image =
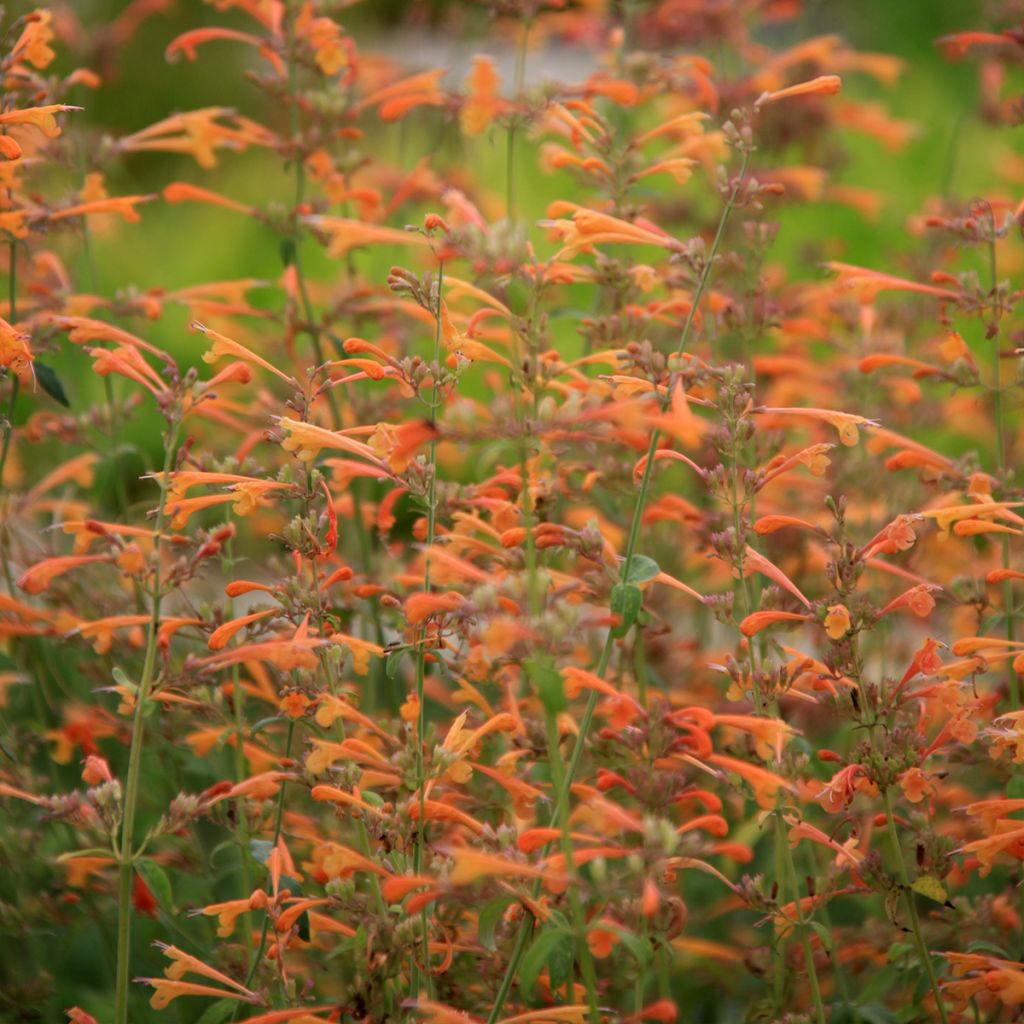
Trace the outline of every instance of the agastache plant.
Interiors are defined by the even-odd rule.
[[[102,26],[91,9],[5,10],[1,43],[0,228],[7,289],[0,322],[0,801],[1,1017],[113,1024],[174,1019],[251,1024],[377,1022],[1008,1022],[1024,1008],[1024,787],[1022,490],[1021,161],[1012,149],[1021,48],[1018,4],[976,13],[992,22],[941,37],[933,63],[977,61],[980,86],[958,117],[939,181],[893,197],[858,173],[864,164],[902,168],[930,126],[901,118],[904,61],[845,43],[841,11],[803,19],[801,2],[505,0],[393,5],[415,38],[458,39],[451,66],[432,66],[373,31],[374,5],[320,0],[132,1]],[[138,60],[177,91],[143,106],[124,99],[145,84]],[[829,228],[830,216],[852,217],[871,248]],[[977,117],[986,126],[977,153],[956,135]]]

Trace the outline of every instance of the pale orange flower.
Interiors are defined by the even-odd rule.
[[[850,631],[852,624],[848,609],[843,604],[836,604],[829,607],[824,620],[824,626],[827,634],[832,640],[837,641],[843,638]]]
[[[762,93],[755,103],[755,109],[789,98],[811,95],[833,95],[841,89],[842,81],[838,75],[824,75],[817,78],[770,92]]]

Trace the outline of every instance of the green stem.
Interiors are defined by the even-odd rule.
[[[688,344],[698,308],[709,281],[716,256],[727,225],[744,181],[751,154],[744,150],[740,169],[723,210],[715,236],[700,276],[675,354],[678,359]],[[638,541],[640,529],[653,475],[654,458],[661,435],[655,428],[649,442],[644,472],[629,531],[621,578],[628,579]],[[597,690],[591,690],[578,726],[578,735],[571,754],[562,785],[557,787],[555,819],[561,814],[562,805],[568,806],[571,788],[577,773],[599,697]],[[511,958],[486,1024],[496,1024],[521,959],[522,952]],[[594,670],[595,674],[604,679],[616,639],[609,630]],[[673,374],[662,403],[662,412],[669,408],[674,380]],[[525,938],[521,945],[517,937],[516,950],[525,950]],[[526,921],[520,926],[521,932],[529,929],[530,924]],[[539,893],[541,883],[539,879],[534,886],[534,892]]]
[[[426,727],[425,700],[424,696],[427,626],[425,621],[419,632],[416,659],[415,690],[418,704],[415,765],[419,804],[419,812],[414,853],[414,873],[420,875],[424,858],[426,823],[425,819],[426,777],[423,747]],[[431,593],[430,554],[435,541],[437,508],[436,488],[437,470],[437,438],[430,441],[428,462],[429,472],[427,502],[426,554],[424,568],[424,593]],[[439,398],[437,375],[439,369],[441,342],[441,307],[445,265],[439,263],[433,361],[434,372],[431,395],[429,420],[432,428],[436,426]],[[421,923],[424,965],[429,966],[429,943],[427,905],[421,909]],[[418,996],[417,985],[418,971],[414,962],[410,978],[410,998]],[[432,986],[432,977],[428,968],[425,975],[429,993]]]
[[[231,671],[232,687],[233,721],[235,733],[235,743],[233,753],[233,769],[236,783],[241,783],[246,777],[244,746],[246,727],[244,708],[244,691],[241,685],[239,664],[234,664]],[[239,845],[242,894],[246,899],[253,893],[253,885],[249,861],[250,840],[247,817],[245,796],[240,796],[235,804]],[[233,581],[235,563],[233,541],[229,538],[225,550],[225,575]],[[229,597],[227,607],[228,619],[235,618],[233,598]],[[248,912],[244,917],[244,925],[248,934],[250,916]],[[230,510],[226,517],[226,523],[231,524]]]
[[[1007,472],[1007,461],[1004,413],[1000,368],[1000,335],[997,329],[992,338],[993,380],[992,389],[994,409],[996,452],[1000,486],[1004,486]],[[1004,581],[1003,598],[1007,640],[1012,644],[1016,641],[1015,621],[1013,611],[1013,596],[1012,581],[1008,578]],[[1001,318],[1001,308],[995,308],[998,284],[995,244],[994,236],[990,243],[990,265],[991,285],[996,326]],[[1011,660],[1007,662],[1010,697],[1013,710],[1020,707],[1020,696],[1018,675]],[[1009,536],[1004,534],[1001,539],[1003,569],[1010,569]]]
[[[0,491],[3,486],[3,476],[10,447],[13,430],[13,419],[15,406],[20,387],[20,380],[14,375],[7,410],[7,423],[0,452]],[[17,268],[16,263],[17,255],[16,242],[12,239],[9,245],[9,273],[8,278],[10,322],[13,326],[17,319]]]
[[[516,170],[516,150],[519,126],[517,120],[518,114],[513,112],[507,135],[506,164],[506,194],[507,217],[510,224],[517,220]],[[530,20],[528,17],[524,22],[517,49],[514,77],[514,96],[517,104],[521,98],[525,79],[525,70],[530,28]]]
[[[600,1018],[597,997],[596,977],[593,959],[587,940],[586,920],[579,892],[574,883],[570,882],[568,896],[580,966],[587,992],[590,1016],[592,1024],[599,1024]],[[565,783],[564,772],[558,732],[557,715],[549,711],[547,715],[547,743],[552,784],[557,792],[562,792]],[[568,801],[560,801],[558,808],[558,826],[560,830],[560,840],[567,875],[575,874],[574,853],[571,835]]]
[[[139,788],[146,709],[155,674],[162,595],[162,540],[164,528],[166,496],[177,447],[180,423],[176,417],[169,424],[166,433],[163,471],[160,481],[160,497],[155,522],[152,603],[142,675],[136,692],[127,776],[124,794],[121,835],[118,853],[119,872],[117,969],[115,992],[115,1024],[128,1024],[128,989],[130,973],[130,944],[132,879],[134,868],[134,827]]]
[[[265,911],[260,938],[256,952],[250,964],[245,983],[246,988],[250,987],[257,971],[265,949],[270,917],[269,911]],[[278,793],[275,814],[275,821],[271,849],[276,849],[282,832],[285,787],[282,782]],[[289,718],[285,750],[285,757],[290,758],[295,729],[295,720]]]
[[[826,1020],[817,973],[810,944],[809,929],[803,911],[797,876],[791,848],[790,848],[781,811],[776,811],[776,848],[782,850],[782,859],[788,870],[794,897],[800,935],[812,996],[817,1024],[826,1024]]]
[[[292,136],[294,147],[293,159],[295,171],[291,262],[295,269],[296,285],[305,322],[305,331],[309,336],[317,366],[325,364],[325,357],[314,306],[310,297],[301,259],[302,232],[296,212],[304,201],[306,184],[305,167],[298,142],[301,128],[297,98],[297,79],[295,62],[291,55],[294,45],[294,20],[289,16],[288,25],[289,54],[288,69],[288,89]],[[371,545],[363,514],[361,496],[361,482],[357,480],[350,483],[349,492],[352,498],[354,527],[363,571],[369,573],[371,566]],[[386,683],[386,677],[381,659],[374,659],[371,668],[370,684],[366,698],[367,709],[372,710],[376,705],[377,698]],[[375,639],[378,646],[384,646],[384,631],[379,604],[371,602],[370,607]],[[327,387],[326,392],[334,429],[339,429],[343,426],[341,413],[333,387]]]
[[[896,864],[914,937],[918,950],[919,957],[925,970],[942,1024],[948,1024],[948,1016],[943,1002],[942,993],[937,980],[929,951],[924,940],[914,898],[914,894],[900,844],[893,812],[890,791],[887,787],[883,792],[883,798],[888,826],[887,830],[893,858]]]

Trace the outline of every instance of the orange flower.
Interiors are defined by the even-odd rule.
[[[774,809],[781,790],[793,791],[793,786],[780,776],[768,770],[745,761],[719,754],[709,754],[706,759],[711,764],[738,775],[752,787],[758,806],[766,810]]]
[[[897,609],[906,608],[921,618],[925,618],[934,610],[935,602],[932,592],[941,589],[933,584],[920,584],[899,595],[882,608],[879,613],[879,617]]]
[[[930,798],[934,795],[935,787],[930,777],[918,767],[912,767],[898,776],[898,782],[907,800],[912,803],[918,803],[927,796]]]
[[[543,869],[497,855],[491,854],[469,847],[454,847],[447,851],[448,857],[454,862],[448,876],[449,883],[456,886],[467,885],[479,879],[488,877],[539,878],[550,880],[552,876]]]
[[[857,444],[859,437],[858,426],[875,425],[874,421],[860,415],[816,408],[799,408],[795,407],[781,408],[767,407],[756,411],[759,413],[774,416],[794,416],[814,419],[830,424],[838,431],[840,440],[844,445],[851,446]]]
[[[763,759],[779,758],[783,750],[796,733],[794,728],[780,719],[747,715],[714,714],[714,724],[742,730],[755,738],[757,755]]]
[[[457,610],[465,601],[462,595],[453,591],[443,593],[419,593],[411,595],[406,601],[405,606],[406,619],[410,625],[416,625],[424,621],[429,616],[451,612]]]
[[[412,109],[423,105],[439,106],[444,103],[444,97],[439,88],[440,81],[446,73],[446,69],[441,68],[418,73],[400,80],[367,95],[352,108],[358,112],[377,106],[382,121],[396,120]]]
[[[165,57],[170,62],[175,61],[181,53],[190,61],[195,61],[197,57],[196,49],[199,45],[215,40],[228,40],[242,43],[255,47],[271,64],[278,75],[284,77],[286,73],[285,65],[281,59],[267,44],[265,40],[252,34],[221,27],[211,26],[185,32],[174,39],[166,48]]]
[[[210,338],[213,343],[213,347],[203,355],[204,362],[211,364],[226,356],[237,358],[247,362],[251,362],[272,373],[292,386],[297,387],[293,378],[286,374],[258,355],[235,341],[205,326],[197,321],[193,321],[191,327]]]
[[[880,291],[893,290],[913,292],[937,297],[946,300],[956,301],[959,297],[958,293],[943,288],[911,281],[881,272],[836,261],[830,261],[824,266],[838,273],[837,284],[841,287],[854,290],[862,303],[868,304],[872,302]]]
[[[202,168],[210,169],[217,165],[216,150],[225,147],[240,151],[250,145],[272,146],[276,144],[276,137],[262,126],[234,114],[230,108],[210,107],[173,115],[133,134],[118,139],[115,145],[117,150],[125,152],[157,151],[190,154]],[[222,118],[233,123],[222,123]]]
[[[17,581],[18,587],[32,594],[40,593],[48,588],[52,580],[72,570],[88,564],[112,562],[112,558],[107,555],[72,555],[46,559],[37,563],[24,571]]]
[[[795,847],[801,839],[806,839],[828,847],[836,853],[836,866],[844,866],[852,868],[858,867],[864,856],[856,850],[857,837],[852,837],[841,845],[817,828],[792,816],[787,816],[785,820],[790,825],[789,832],[789,843],[791,847]]]
[[[55,221],[76,216],[84,216],[96,214],[116,213],[121,215],[126,222],[137,223],[141,218],[135,207],[140,204],[151,201],[157,197],[153,195],[133,195],[98,199],[93,201],[81,203],[53,211],[49,215],[49,221]]]
[[[164,187],[162,194],[166,202],[177,203],[192,201],[216,205],[251,216],[255,214],[255,210],[251,207],[207,189],[185,182],[174,182]]]
[[[669,235],[655,228],[617,218],[611,215],[565,202],[552,204],[551,210],[571,212],[572,220],[556,220],[544,222],[564,245],[553,258],[557,260],[569,258],[581,252],[591,252],[595,245],[613,243],[650,245],[673,250],[680,249],[680,243]]]
[[[1018,819],[999,819],[995,824],[995,832],[987,837],[967,843],[958,848],[954,853],[973,853],[977,858],[981,868],[980,873],[983,878],[991,869],[997,856],[1005,853],[1019,860],[1024,860],[1024,827]]]
[[[589,928],[587,934],[587,943],[590,950],[595,959],[604,959],[611,954],[615,946],[619,944],[620,940],[619,934],[610,927],[603,927],[602,923],[607,919],[602,919]]]
[[[276,609],[270,609],[249,614],[225,623],[213,631],[209,638],[208,645],[211,650],[220,650],[225,647],[236,634],[247,625],[278,613]]]
[[[350,437],[344,432],[327,430],[310,423],[302,422],[283,416],[277,423],[285,432],[285,438],[281,443],[285,451],[294,452],[299,459],[308,462],[314,460],[323,448],[340,449],[367,459],[376,465],[384,467],[373,448],[366,444]]]
[[[835,774],[826,786],[818,795],[817,800],[824,810],[834,813],[844,810],[852,800],[859,785],[859,780],[866,776],[866,769],[860,764],[852,764],[845,767]]]
[[[85,766],[82,773],[83,780],[90,786],[96,786],[104,782],[109,782],[113,781],[110,769],[105,759],[97,755],[89,754],[85,760]]]
[[[410,231],[334,216],[316,215],[304,218],[305,223],[316,231],[324,234],[328,238],[327,255],[333,259],[342,259],[351,249],[375,245],[409,245],[420,246],[429,244],[423,235]]]
[[[7,321],[0,318],[0,366],[7,367],[18,379],[22,385],[27,385],[30,381],[34,382],[35,378],[33,363],[34,356],[28,344],[29,335],[18,332]]]
[[[827,635],[834,641],[839,641],[850,631],[852,624],[848,609],[842,604],[834,604],[829,607],[824,620],[824,625]]]
[[[789,98],[808,95],[834,95],[841,89],[842,81],[838,75],[824,75],[817,78],[771,92],[762,93],[755,103],[755,109]]]
[[[751,613],[741,621],[739,628],[744,635],[749,637],[755,635],[763,629],[778,622],[809,622],[814,621],[812,615],[790,612],[769,610]]]
[[[54,32],[51,26],[52,18],[51,12],[46,10],[36,10],[24,18],[25,26],[11,52],[11,59],[15,61],[26,61],[39,71],[48,67],[55,57],[55,53],[50,44],[54,38]]]
[[[256,1005],[261,998],[253,992],[248,995],[205,985],[162,978],[140,978],[134,979],[140,983],[149,985],[155,990],[150,1000],[151,1008],[158,1010],[166,1008],[172,1000],[184,995],[193,995],[224,999],[232,999]]]
[[[200,913],[205,916],[215,916],[218,920],[217,935],[222,938],[230,936],[234,930],[238,917],[252,910],[254,905],[251,897],[204,906],[200,911],[194,911],[190,913]]]
[[[465,82],[469,95],[463,104],[459,115],[461,127],[466,134],[471,136],[482,134],[509,105],[501,99],[499,92],[500,80],[495,70],[493,59],[485,56],[474,56],[472,69]]]
[[[30,125],[35,127],[48,138],[57,138],[60,134],[60,129],[54,116],[55,113],[73,110],[81,110],[81,107],[62,104],[55,104],[10,111],[0,113],[0,125]]]
[[[301,718],[312,703],[309,697],[299,691],[294,691],[282,697],[279,703],[280,710],[288,717],[294,719]]]
[[[437,438],[438,434],[437,428],[428,420],[423,419],[396,425],[385,423],[378,423],[369,441],[369,445],[380,464],[386,464],[394,473],[399,474],[407,470],[416,450],[424,444]]]

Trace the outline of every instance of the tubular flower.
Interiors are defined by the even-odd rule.
[[[308,462],[316,458],[320,451],[325,448],[342,450],[363,457],[375,465],[384,468],[373,447],[350,437],[346,434],[339,431],[330,431],[312,424],[298,421],[283,416],[279,421],[279,426],[285,431],[285,438],[282,442],[282,447],[289,452],[294,452],[299,459]]]
[[[812,80],[803,82],[771,92],[762,93],[756,102],[755,107],[759,108],[788,98],[811,95],[834,95],[841,89],[842,81],[838,75],[825,75]]]
[[[5,367],[16,376],[22,385],[35,382],[34,356],[29,345],[29,336],[19,332],[6,321],[0,318],[0,366]]]
[[[20,110],[13,110],[0,113],[0,125],[8,126],[13,125],[29,125],[35,127],[48,138],[57,138],[61,133],[54,114],[71,110],[79,110],[83,108],[64,104],[55,104],[45,106],[28,108]]]
[[[46,559],[25,570],[16,582],[19,587],[29,593],[38,594],[46,590],[54,579],[84,565],[111,562],[112,558],[107,555],[73,555]]]
[[[767,810],[775,808],[780,791],[793,789],[792,785],[779,775],[768,770],[738,759],[718,754],[711,754],[706,757],[708,763],[734,773],[750,785],[753,790],[759,807]]]

